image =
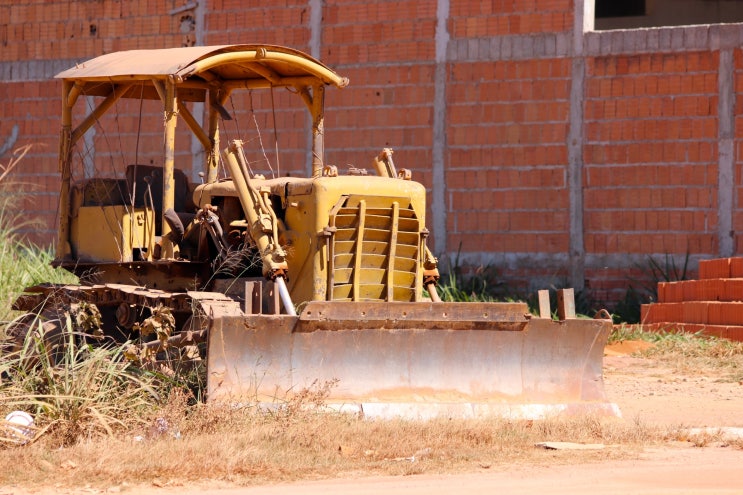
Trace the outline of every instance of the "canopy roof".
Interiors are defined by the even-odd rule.
[[[272,45],[220,45],[144,50],[134,50],[110,53],[92,59],[59,73],[54,77],[74,82],[82,94],[106,96],[111,92],[111,83],[127,83],[150,82],[144,86],[154,86],[153,81],[171,80],[181,87],[198,90],[185,99],[202,100],[203,96],[199,90],[214,85],[221,85],[231,89],[242,87],[251,88],[277,86],[305,86],[320,83],[344,88],[348,83],[348,79],[340,76],[321,62],[302,52],[291,48]],[[146,95],[132,88],[126,96],[134,97],[157,98],[156,94],[148,90]]]

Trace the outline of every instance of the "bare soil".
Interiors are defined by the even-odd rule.
[[[661,365],[652,360],[632,357],[617,351],[610,347],[604,359],[604,382],[609,399],[618,403],[624,419],[644,422],[650,424],[677,425],[688,427],[743,427],[743,384],[736,382],[724,382],[710,373],[698,374],[682,374]]]
[[[743,480],[740,470],[743,465],[743,430],[735,428],[743,427],[743,383],[720,382],[712,371],[680,373],[649,359],[628,356],[642,344],[624,343],[608,347],[604,362],[604,379],[609,399],[619,405],[625,421],[679,428],[680,432],[707,426],[708,436],[671,439],[666,444],[649,446],[628,457],[587,458],[576,451],[574,463],[562,455],[553,463],[482,466],[470,472],[445,475],[418,474],[406,476],[348,476],[334,480],[306,481],[265,486],[238,487],[211,482],[199,486],[164,483],[145,486],[116,486],[106,491],[114,493],[176,495],[300,494],[304,495],[365,494],[411,494],[430,495],[455,493],[564,494],[718,494],[743,493]],[[24,495],[32,493],[101,493],[105,491],[56,488],[51,491],[0,487],[0,495]]]

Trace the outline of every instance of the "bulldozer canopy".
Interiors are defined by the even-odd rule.
[[[179,85],[205,89],[211,82],[234,87],[307,86],[314,82],[341,87],[348,85],[348,79],[340,76],[331,69],[312,57],[295,49],[272,45],[220,45],[125,51],[106,54],[89,60],[57,74],[56,78],[74,82],[81,94],[107,96],[111,91],[111,83],[131,83],[170,80]],[[143,95],[141,91],[132,91],[131,97],[159,98],[154,92]],[[186,98],[197,100],[202,98]]]

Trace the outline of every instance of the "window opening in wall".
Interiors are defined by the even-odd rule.
[[[602,18],[637,16],[645,16],[645,0],[625,0],[621,1],[611,0],[596,0],[595,7],[595,14],[597,19]]]
[[[594,1],[595,23],[595,30],[628,29],[647,27],[660,27],[690,25],[728,23],[743,23],[743,1],[739,0],[584,0],[588,2]]]

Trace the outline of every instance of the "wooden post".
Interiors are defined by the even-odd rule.
[[[551,319],[551,312],[549,290],[538,290],[539,313],[539,317],[544,318]]]
[[[573,319],[576,318],[574,295],[574,288],[559,289],[557,293],[558,316],[559,320]]]

